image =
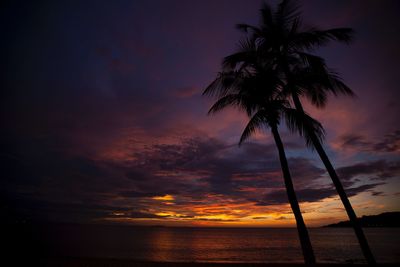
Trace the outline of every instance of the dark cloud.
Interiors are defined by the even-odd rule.
[[[386,134],[381,142],[378,142],[373,145],[373,151],[386,152],[399,152],[400,150],[400,130],[397,130],[391,133],[387,134]]]
[[[366,141],[364,136],[357,134],[350,134],[340,137],[341,145],[342,146],[346,148],[347,147],[364,147],[369,145],[371,144]]]
[[[239,219],[229,219],[213,218],[197,218],[197,220],[203,221],[207,221],[222,222],[230,222],[239,221]]]
[[[156,173],[161,171],[164,172],[162,179],[171,179],[171,183],[175,188],[180,183],[184,192],[191,188],[190,183],[190,177],[196,177],[209,185],[209,187],[196,193],[205,193],[207,189],[214,193],[232,194],[236,194],[235,188],[249,184],[254,174],[261,173],[267,177],[263,181],[257,180],[257,185],[260,186],[274,185],[275,177],[268,179],[268,173],[277,170],[277,158],[275,154],[275,148],[268,145],[255,144],[249,143],[240,148],[228,145],[218,140],[203,138],[184,140],[181,144],[167,145],[156,145],[147,148],[147,152],[137,154],[138,162],[143,163],[139,166],[143,170],[147,170]],[[234,181],[232,177],[241,175],[249,177],[249,181]],[[177,179],[177,176],[185,176],[189,179]],[[163,186],[169,187],[168,183]]]
[[[296,186],[303,187],[309,186],[318,182],[319,178],[327,172],[325,170],[318,167],[310,159],[306,158],[294,157],[296,158],[289,158],[288,162],[289,164],[291,176],[296,183]]]
[[[97,160],[53,150],[42,148],[40,157],[33,153],[18,156],[7,152],[1,158],[6,167],[5,177],[2,181],[3,189],[11,197],[8,201],[25,203],[32,200],[30,212],[44,215],[48,217],[68,217],[72,213],[83,218],[107,216],[115,211],[120,211],[124,208],[130,212],[124,212],[124,218],[150,217],[140,213],[156,204],[151,199],[157,196],[174,195],[174,205],[182,207],[196,203],[207,203],[207,195],[211,193],[219,194],[237,201],[253,201],[261,205],[278,205],[287,203],[286,191],[278,188],[284,188],[280,165],[275,146],[269,144],[247,143],[240,147],[228,144],[218,139],[203,136],[183,139],[173,144],[158,143],[146,146],[134,152],[131,161],[121,162],[111,160]],[[299,202],[313,202],[337,195],[334,190],[320,185],[320,178],[325,175],[325,171],[306,158],[297,157],[289,159],[290,170],[297,190]],[[365,174],[383,180],[398,174],[400,168],[397,162],[376,161],[338,168],[339,175],[347,178],[344,184],[348,187],[347,192],[350,197],[362,192],[369,191],[376,196],[382,193],[372,190],[381,183],[354,186],[359,176]],[[263,196],[260,190],[273,189],[270,193]],[[30,144],[33,152],[40,144]],[[57,211],[64,210],[64,215]],[[31,181],[29,190],[26,188]]]
[[[338,196],[336,190],[333,188],[306,188],[302,189],[297,189],[296,194],[299,202],[315,202],[320,201],[326,198]],[[280,190],[275,190],[270,192],[266,194],[263,198],[257,205],[264,205],[287,204],[288,200],[286,190],[282,189]],[[373,184],[368,184],[346,189],[347,196],[351,197],[363,192],[371,192],[371,190],[380,185],[385,183],[375,183]],[[373,190],[372,193],[376,193]]]
[[[169,145],[155,145],[147,148],[147,152],[143,153],[138,153],[137,158],[141,169],[151,171],[155,173],[159,171],[164,171],[163,179],[172,179],[170,184],[177,186],[187,192],[191,186],[187,184],[187,181],[177,179],[177,176],[196,176],[200,179],[208,184],[210,188],[204,189],[212,192],[235,196],[242,193],[237,190],[243,187],[264,188],[274,188],[282,186],[282,182],[280,165],[274,145],[268,145],[257,143],[246,143],[239,148],[236,146],[230,146],[218,140],[202,138],[187,140],[179,144]],[[305,158],[291,158],[289,161],[292,174],[294,178],[299,186],[309,185],[315,183],[326,172],[317,167],[309,160]],[[143,177],[143,174],[138,174],[134,177]],[[155,181],[158,177],[153,177],[149,179]],[[195,193],[203,193],[206,191],[198,191]],[[150,183],[148,179],[146,184]],[[181,183],[182,187],[177,184]],[[138,180],[135,184],[139,184]],[[164,185],[168,188],[168,184]]]
[[[125,212],[125,217],[133,217],[154,204],[151,199],[156,196],[175,195],[175,205],[183,206],[190,205],[194,201],[207,203],[207,195],[211,193],[220,194],[238,201],[257,201],[261,196],[254,192],[240,190],[244,188],[256,189],[269,188],[281,188],[283,184],[279,162],[275,147],[269,144],[247,143],[240,148],[236,145],[229,145],[219,139],[203,137],[195,137],[172,144],[160,143],[143,147],[143,150],[134,152],[132,161],[120,162],[111,159],[96,160],[59,151],[40,149],[41,157],[34,153],[24,155],[24,162],[8,153],[1,158],[6,167],[5,177],[2,181],[3,189],[10,193],[8,202],[16,202],[18,198],[23,198],[22,204],[33,200],[29,213],[37,213],[36,217],[63,217],[68,218],[70,212],[87,219],[90,213],[94,219],[122,209],[130,209],[130,213]],[[298,179],[299,185],[309,185],[323,174],[322,170],[314,166],[311,161],[303,158],[295,158],[289,160],[294,174]],[[39,149],[42,143],[32,144],[33,150]],[[32,182],[28,190],[28,181]],[[57,212],[63,210],[64,214]],[[91,214],[87,209],[92,209]],[[278,198],[277,203],[281,202]]]
[[[372,191],[372,196],[385,196],[385,193],[383,192],[378,191],[374,191],[373,193]]]
[[[382,185],[386,184],[382,182],[379,183],[369,184],[367,184],[352,188],[347,188],[346,191],[348,197],[354,196],[360,193],[365,192],[370,192],[373,194],[377,192],[372,190],[373,189],[381,185]]]
[[[111,218],[122,218],[120,217],[131,219],[139,219],[137,218],[144,219],[152,219],[156,218],[157,219],[164,218],[164,219],[169,217],[171,216],[162,216],[150,213],[140,212],[135,211],[133,212],[115,212],[107,215],[109,216],[106,217]]]
[[[256,217],[252,217],[252,219],[256,220],[260,220],[269,219],[269,217],[265,216],[258,216]]]
[[[359,150],[357,151],[378,152],[382,153],[389,152],[400,152],[400,130],[396,130],[383,136],[383,137],[378,139],[378,141],[368,139],[366,136],[358,134],[350,134],[342,136],[339,139],[343,148],[351,148]]]
[[[390,178],[398,176],[400,173],[400,161],[395,161],[378,160],[374,161],[359,163],[344,167],[338,168],[337,171],[342,180],[347,181],[355,180],[357,177],[360,180],[364,180],[367,178],[371,178],[375,180],[386,180]]]
[[[296,194],[300,202],[313,202],[322,200],[335,194],[334,189],[327,188],[313,189],[307,188],[305,189],[296,190]],[[267,193],[259,203],[259,205],[268,205],[283,204],[287,204],[288,200],[286,190],[281,189],[279,190],[275,190],[269,193]]]
[[[165,193],[157,192],[140,192],[132,190],[127,190],[129,191],[124,191],[118,192],[118,195],[122,196],[120,197],[131,198],[143,198],[159,196],[164,194]]]

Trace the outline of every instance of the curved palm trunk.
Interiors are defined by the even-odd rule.
[[[350,221],[353,227],[361,248],[363,254],[367,261],[371,265],[375,265],[376,263],[375,259],[372,253],[360,224],[348,198],[342,184],[339,179],[335,170],[329,159],[318,138],[311,132],[311,139],[314,147],[319,155],[329,174],[338,193],[348,215]],[[297,110],[304,113],[304,110],[301,103],[299,98],[296,94],[292,94],[293,101]]]
[[[275,142],[279,152],[279,156],[285,184],[289,202],[295,217],[296,223],[301,245],[303,256],[306,264],[315,264],[315,257],[306,226],[305,225],[301,212],[294,189],[284,149],[278,130],[276,126],[272,126],[271,129]]]

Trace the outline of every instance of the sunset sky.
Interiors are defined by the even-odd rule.
[[[190,226],[295,226],[284,188],[277,151],[269,132],[260,132],[239,148],[238,141],[247,117],[232,108],[212,117],[206,114],[213,100],[200,94],[216,76],[223,57],[235,51],[242,33],[234,28],[237,23],[257,24],[262,1],[203,0],[198,1],[9,1],[0,5],[0,24],[2,35],[0,45],[1,65],[0,200],[2,220],[15,220],[96,223],[122,223]],[[357,31],[352,45],[334,44],[317,51],[343,78],[356,94],[357,98],[331,97],[325,110],[318,110],[305,103],[306,110],[324,125],[328,137],[324,144],[345,187],[358,216],[400,210],[400,123],[399,86],[400,38],[400,1],[301,1],[305,23],[323,28],[350,27]],[[302,139],[289,133],[282,124],[281,131],[299,201],[307,226],[318,226],[348,219],[318,156],[306,147]]]

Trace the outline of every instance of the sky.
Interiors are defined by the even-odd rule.
[[[235,0],[203,1],[7,1],[0,6],[1,55],[0,156],[1,163],[0,200],[2,221],[36,221],[191,226],[295,227],[295,223],[286,195],[276,148],[269,131],[258,132],[239,148],[238,141],[246,123],[247,117],[235,109],[228,109],[214,116],[206,116],[213,99],[202,96],[202,92],[221,69],[222,58],[234,52],[239,40],[245,36],[234,27],[238,23],[258,24],[262,1]],[[300,2],[306,25],[315,25],[323,29],[338,27],[352,27],[356,33],[354,42],[350,45],[332,43],[314,52],[326,59],[329,66],[335,69],[356,94],[356,98],[330,96],[328,105],[322,110],[317,110],[304,100],[305,109],[323,124],[326,131],[325,147],[341,179],[356,213],[360,216],[400,210],[400,149],[399,96],[400,24],[397,17],[400,7],[399,1],[326,1],[309,0]],[[303,139],[289,133],[283,124],[280,129],[295,187],[306,224],[312,227],[347,220],[346,214],[329,177],[315,152],[306,148]],[[268,1],[274,6],[277,1]]]

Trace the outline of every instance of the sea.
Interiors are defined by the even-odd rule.
[[[178,227],[151,227],[99,225],[59,224],[57,225],[48,225],[34,232],[36,244],[45,255],[69,257],[131,259],[142,261],[197,262],[249,262],[256,263],[260,262],[269,263],[299,263],[303,262],[298,236],[296,228],[200,228]],[[365,263],[363,256],[352,228],[310,228],[309,233],[318,263]],[[400,263],[400,228],[365,228],[364,230],[374,255],[379,263]]]

